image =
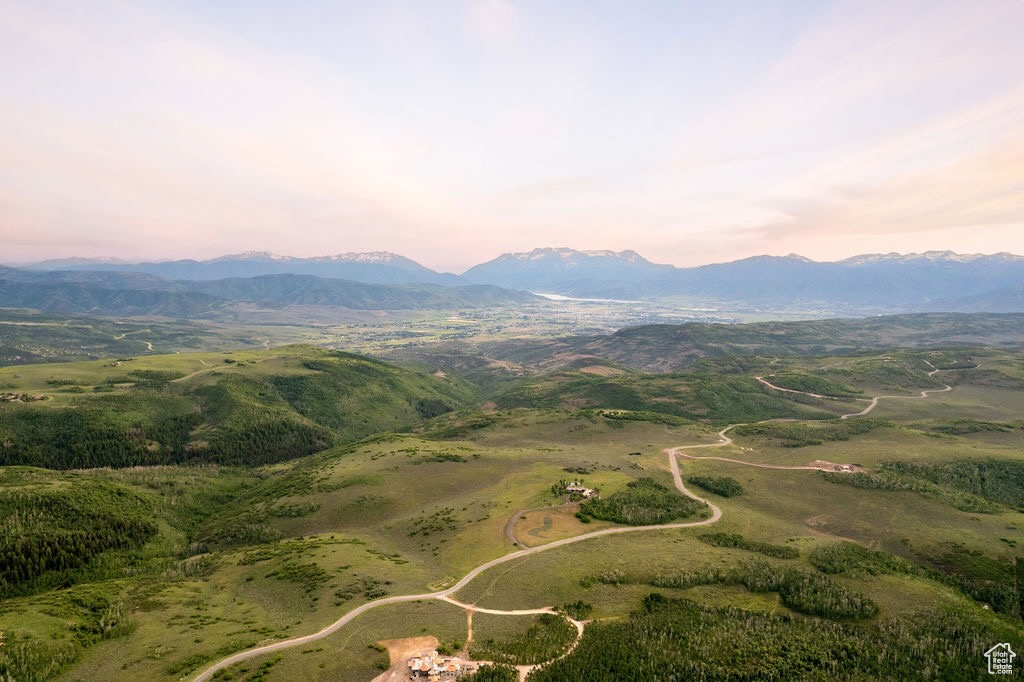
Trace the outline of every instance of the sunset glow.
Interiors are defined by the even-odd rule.
[[[56,257],[207,258],[251,249],[300,256],[385,249],[437,269],[458,272],[504,252],[550,246],[637,251],[652,261],[686,265],[795,252],[820,261],[888,251],[1024,252],[1024,3],[1014,0],[668,3],[551,3],[482,0],[466,2],[268,3],[150,2],[0,2],[0,47],[5,86],[0,97],[0,263],[22,263]]]

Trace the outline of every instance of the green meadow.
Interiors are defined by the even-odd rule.
[[[986,348],[758,359],[734,374],[559,371],[488,389],[446,372],[404,368],[362,356],[301,345],[275,349],[173,354],[0,367],[3,392],[46,398],[0,402],[0,557],[0,674],[15,680],[188,680],[208,665],[249,647],[316,632],[367,601],[445,590],[478,565],[509,552],[632,522],[664,522],[648,511],[673,509],[681,522],[707,516],[676,493],[665,449],[682,446],[681,471],[693,491],[721,508],[722,518],[712,526],[610,534],[543,551],[487,569],[453,596],[489,610],[533,609],[582,602],[590,606],[584,643],[561,664],[574,671],[593,637],[611,652],[632,629],[701,622],[712,632],[742,625],[754,642],[766,632],[803,648],[813,627],[852,640],[858,653],[888,635],[903,648],[915,637],[943,640],[949,619],[962,618],[977,640],[1021,637],[1024,601],[1024,354]],[[465,653],[469,618],[458,606],[428,599],[372,609],[328,637],[232,665],[216,679],[371,679],[389,666],[379,640],[434,636],[448,649]],[[537,617],[475,613],[470,653],[495,660],[538,661],[565,648],[560,626]],[[935,646],[945,670],[980,671],[980,652]],[[580,502],[557,492],[569,480],[600,491],[599,503]],[[858,465],[858,474],[790,468],[817,462]],[[849,674],[885,674],[902,668],[873,668],[856,653]],[[839,418],[864,409],[874,395],[887,395],[868,416]],[[736,423],[728,445],[717,446],[719,429]],[[791,392],[769,389],[757,375]]]

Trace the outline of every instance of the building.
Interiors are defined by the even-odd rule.
[[[439,655],[435,650],[431,655],[409,659],[407,663],[410,672],[409,679],[425,679],[429,682],[440,682],[446,680],[453,680],[459,678],[467,671],[465,662],[457,657],[444,657]]]
[[[580,495],[584,498],[588,499],[596,496],[597,492],[582,485],[581,483],[575,481],[566,486],[566,492],[571,494],[575,493]]]

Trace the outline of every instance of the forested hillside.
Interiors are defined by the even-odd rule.
[[[192,462],[257,465],[294,458],[382,431],[406,429],[421,420],[464,405],[474,392],[459,380],[420,374],[362,356],[303,347],[291,347],[272,351],[255,351],[227,356],[207,355],[191,360],[199,368],[186,374],[177,356],[152,356],[144,359],[42,366],[0,371],[10,399],[0,405],[0,465],[22,464],[59,469],[132,466]]]

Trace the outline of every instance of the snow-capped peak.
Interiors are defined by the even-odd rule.
[[[334,262],[348,262],[371,263],[378,264],[399,261],[408,261],[405,257],[390,252],[382,251],[375,251],[373,252],[349,252],[336,254],[315,259],[313,260],[328,260]]]
[[[503,254],[501,258],[506,260],[535,261],[551,258],[559,258],[565,261],[587,258],[615,259],[632,264],[646,264],[650,262],[632,250],[617,252],[610,250],[578,250],[566,247],[545,247],[543,248],[536,248],[529,252],[509,253]]]
[[[912,253],[902,254],[894,252],[883,254],[865,254],[851,257],[837,262],[842,264],[856,266],[877,263],[905,263],[925,261],[932,262],[954,262],[965,263],[988,259],[990,260],[1007,261],[1021,260],[1023,257],[1004,252],[993,254],[961,254],[947,250],[938,250],[919,253]]]
[[[284,261],[293,260],[288,256],[283,256],[264,251],[249,251],[241,253],[223,256],[212,260],[209,262],[217,262],[233,260],[263,260]]]

